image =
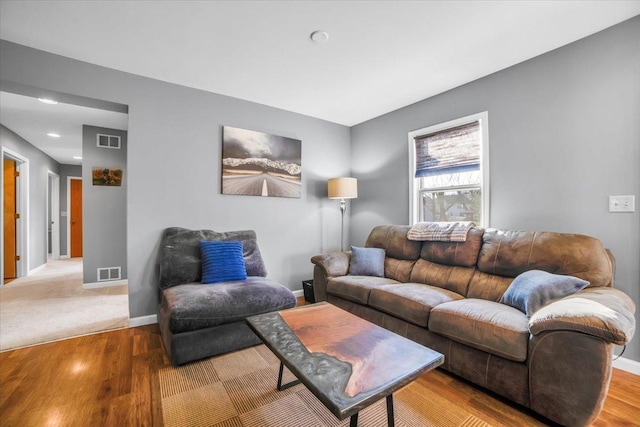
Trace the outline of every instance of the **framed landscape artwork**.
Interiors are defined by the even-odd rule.
[[[92,168],[92,180],[94,186],[121,186],[122,181],[123,173],[122,169],[116,168],[103,168]]]
[[[223,126],[222,161],[222,194],[297,198],[301,198],[301,141],[295,139],[227,126]]]

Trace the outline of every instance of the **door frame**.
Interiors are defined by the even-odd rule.
[[[71,240],[70,233],[71,229],[70,218],[71,194],[71,180],[84,180],[80,175],[80,177],[74,176],[67,176],[67,204],[66,208],[67,216],[65,221],[67,222],[67,249],[66,254],[63,258],[70,258],[71,249],[70,244],[71,246]],[[83,208],[84,206],[84,200],[83,202]]]
[[[17,198],[16,196],[17,210],[21,215],[16,228],[16,251],[20,256],[20,260],[16,262],[16,268],[17,278],[21,277],[28,276],[29,270],[29,196],[29,159],[17,152],[2,146],[0,156],[3,159],[7,158],[16,161],[16,169],[20,174],[20,178],[17,182],[16,187]],[[0,223],[4,224],[4,182],[0,187],[0,205],[2,205],[2,209],[0,209]],[[4,247],[4,225],[0,229],[0,247]],[[4,260],[0,260],[0,274],[4,277]],[[3,279],[0,283],[0,287],[5,287]],[[4,163],[2,168],[4,171]]]
[[[47,181],[47,210],[49,205],[49,201],[51,201],[51,218],[47,213],[47,227],[45,228],[46,232],[47,247],[48,249],[49,240],[48,227],[51,223],[51,249],[52,260],[56,260],[60,259],[60,176],[56,173],[48,169],[47,180],[51,179],[51,192],[49,193],[49,184]],[[44,258],[48,260],[48,256]]]

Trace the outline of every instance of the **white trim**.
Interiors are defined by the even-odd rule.
[[[66,209],[67,215],[65,220],[67,224],[67,252],[64,258],[70,258],[70,226],[71,228],[70,219],[70,181],[74,179],[81,180],[82,182],[82,177],[71,176],[67,176],[67,204]],[[84,200],[83,203],[84,205]]]
[[[480,160],[481,164],[482,218],[483,222],[482,226],[486,228],[490,226],[490,211],[489,146],[488,123],[488,110],[461,118],[438,124],[415,130],[408,133],[409,171],[409,224],[414,225],[419,217],[419,205],[416,200],[415,177],[415,151],[414,138],[422,134],[432,133],[469,123],[479,121],[482,140],[481,158]]]
[[[106,281],[87,283],[83,283],[82,287],[84,288],[82,289],[93,289],[111,287],[115,286],[128,285],[128,279],[123,279],[125,280]]]
[[[28,276],[30,276],[46,268],[47,264],[45,263],[33,269],[28,272]]]
[[[61,254],[60,259],[70,259],[70,256],[68,255],[62,255]]]
[[[294,291],[293,290],[293,294],[297,297],[303,297],[304,295],[304,290],[302,289]]]
[[[18,203],[17,208],[20,214],[20,223],[17,229],[16,249],[21,258],[17,263],[17,277],[23,277],[29,275],[29,249],[30,251],[29,239],[29,159],[14,151],[5,147],[1,147],[0,156],[2,159],[9,158],[17,162],[16,168],[20,173],[20,180],[18,180],[17,188],[18,196],[16,202]],[[0,223],[4,224],[4,184],[0,188]],[[3,279],[0,282],[0,288],[4,286],[4,258],[0,262],[0,274]],[[0,247],[4,248],[4,225],[0,228]],[[4,162],[0,169],[4,173]]]
[[[626,371],[635,375],[640,375],[640,362],[625,358],[620,357],[620,358],[613,360],[612,364],[614,368]]]
[[[157,316],[157,314],[153,314],[155,315],[150,315],[137,317],[129,319],[129,327],[136,327],[141,326],[158,323]]]

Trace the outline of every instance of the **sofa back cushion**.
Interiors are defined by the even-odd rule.
[[[202,265],[201,267],[200,241],[242,241],[243,253],[247,276],[257,276],[266,277],[266,271],[257,242],[256,235],[253,230],[248,230],[224,232],[217,232],[210,230],[191,230],[178,227],[166,228],[162,235],[158,262],[159,270],[159,289],[165,289],[172,286],[201,281]]]
[[[469,267],[445,265],[432,262],[421,258],[415,264],[411,272],[410,281],[416,283],[421,283],[446,289],[461,295],[466,296],[469,283],[473,276],[476,270],[474,267]]]
[[[414,264],[419,257],[422,246],[422,242],[418,241],[412,241],[407,239],[407,233],[411,227],[407,225],[382,225],[374,228],[371,232],[365,244],[366,247],[374,247],[384,249],[386,254],[385,263],[385,277],[404,282],[408,282]]]
[[[468,231],[466,242],[460,242],[423,241],[420,257],[423,259],[435,263],[453,266],[474,267],[477,262],[480,249],[482,245],[482,237],[484,233],[484,229],[475,226]]]
[[[591,287],[612,286],[613,272],[612,262],[601,242],[595,238],[578,234],[487,229],[484,234],[477,265],[479,272],[474,275],[469,286],[467,297],[487,299],[497,301],[506,290],[513,278],[526,271],[536,269],[558,274],[575,276],[589,282]],[[501,276],[507,280],[494,279],[490,276]]]

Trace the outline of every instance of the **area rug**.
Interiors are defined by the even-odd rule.
[[[340,421],[310,392],[301,384],[283,391],[276,390],[279,361],[264,344],[254,347],[188,364],[180,367],[167,367],[159,369],[159,378],[163,419],[166,427],[190,426],[209,427],[335,427],[349,425],[349,418]],[[491,426],[460,407],[450,402],[443,396],[412,383],[394,394],[395,425],[399,427],[432,426],[461,427],[484,427]],[[383,427],[387,426],[385,399],[382,399],[360,413],[358,426]],[[296,379],[285,369],[284,383]]]

